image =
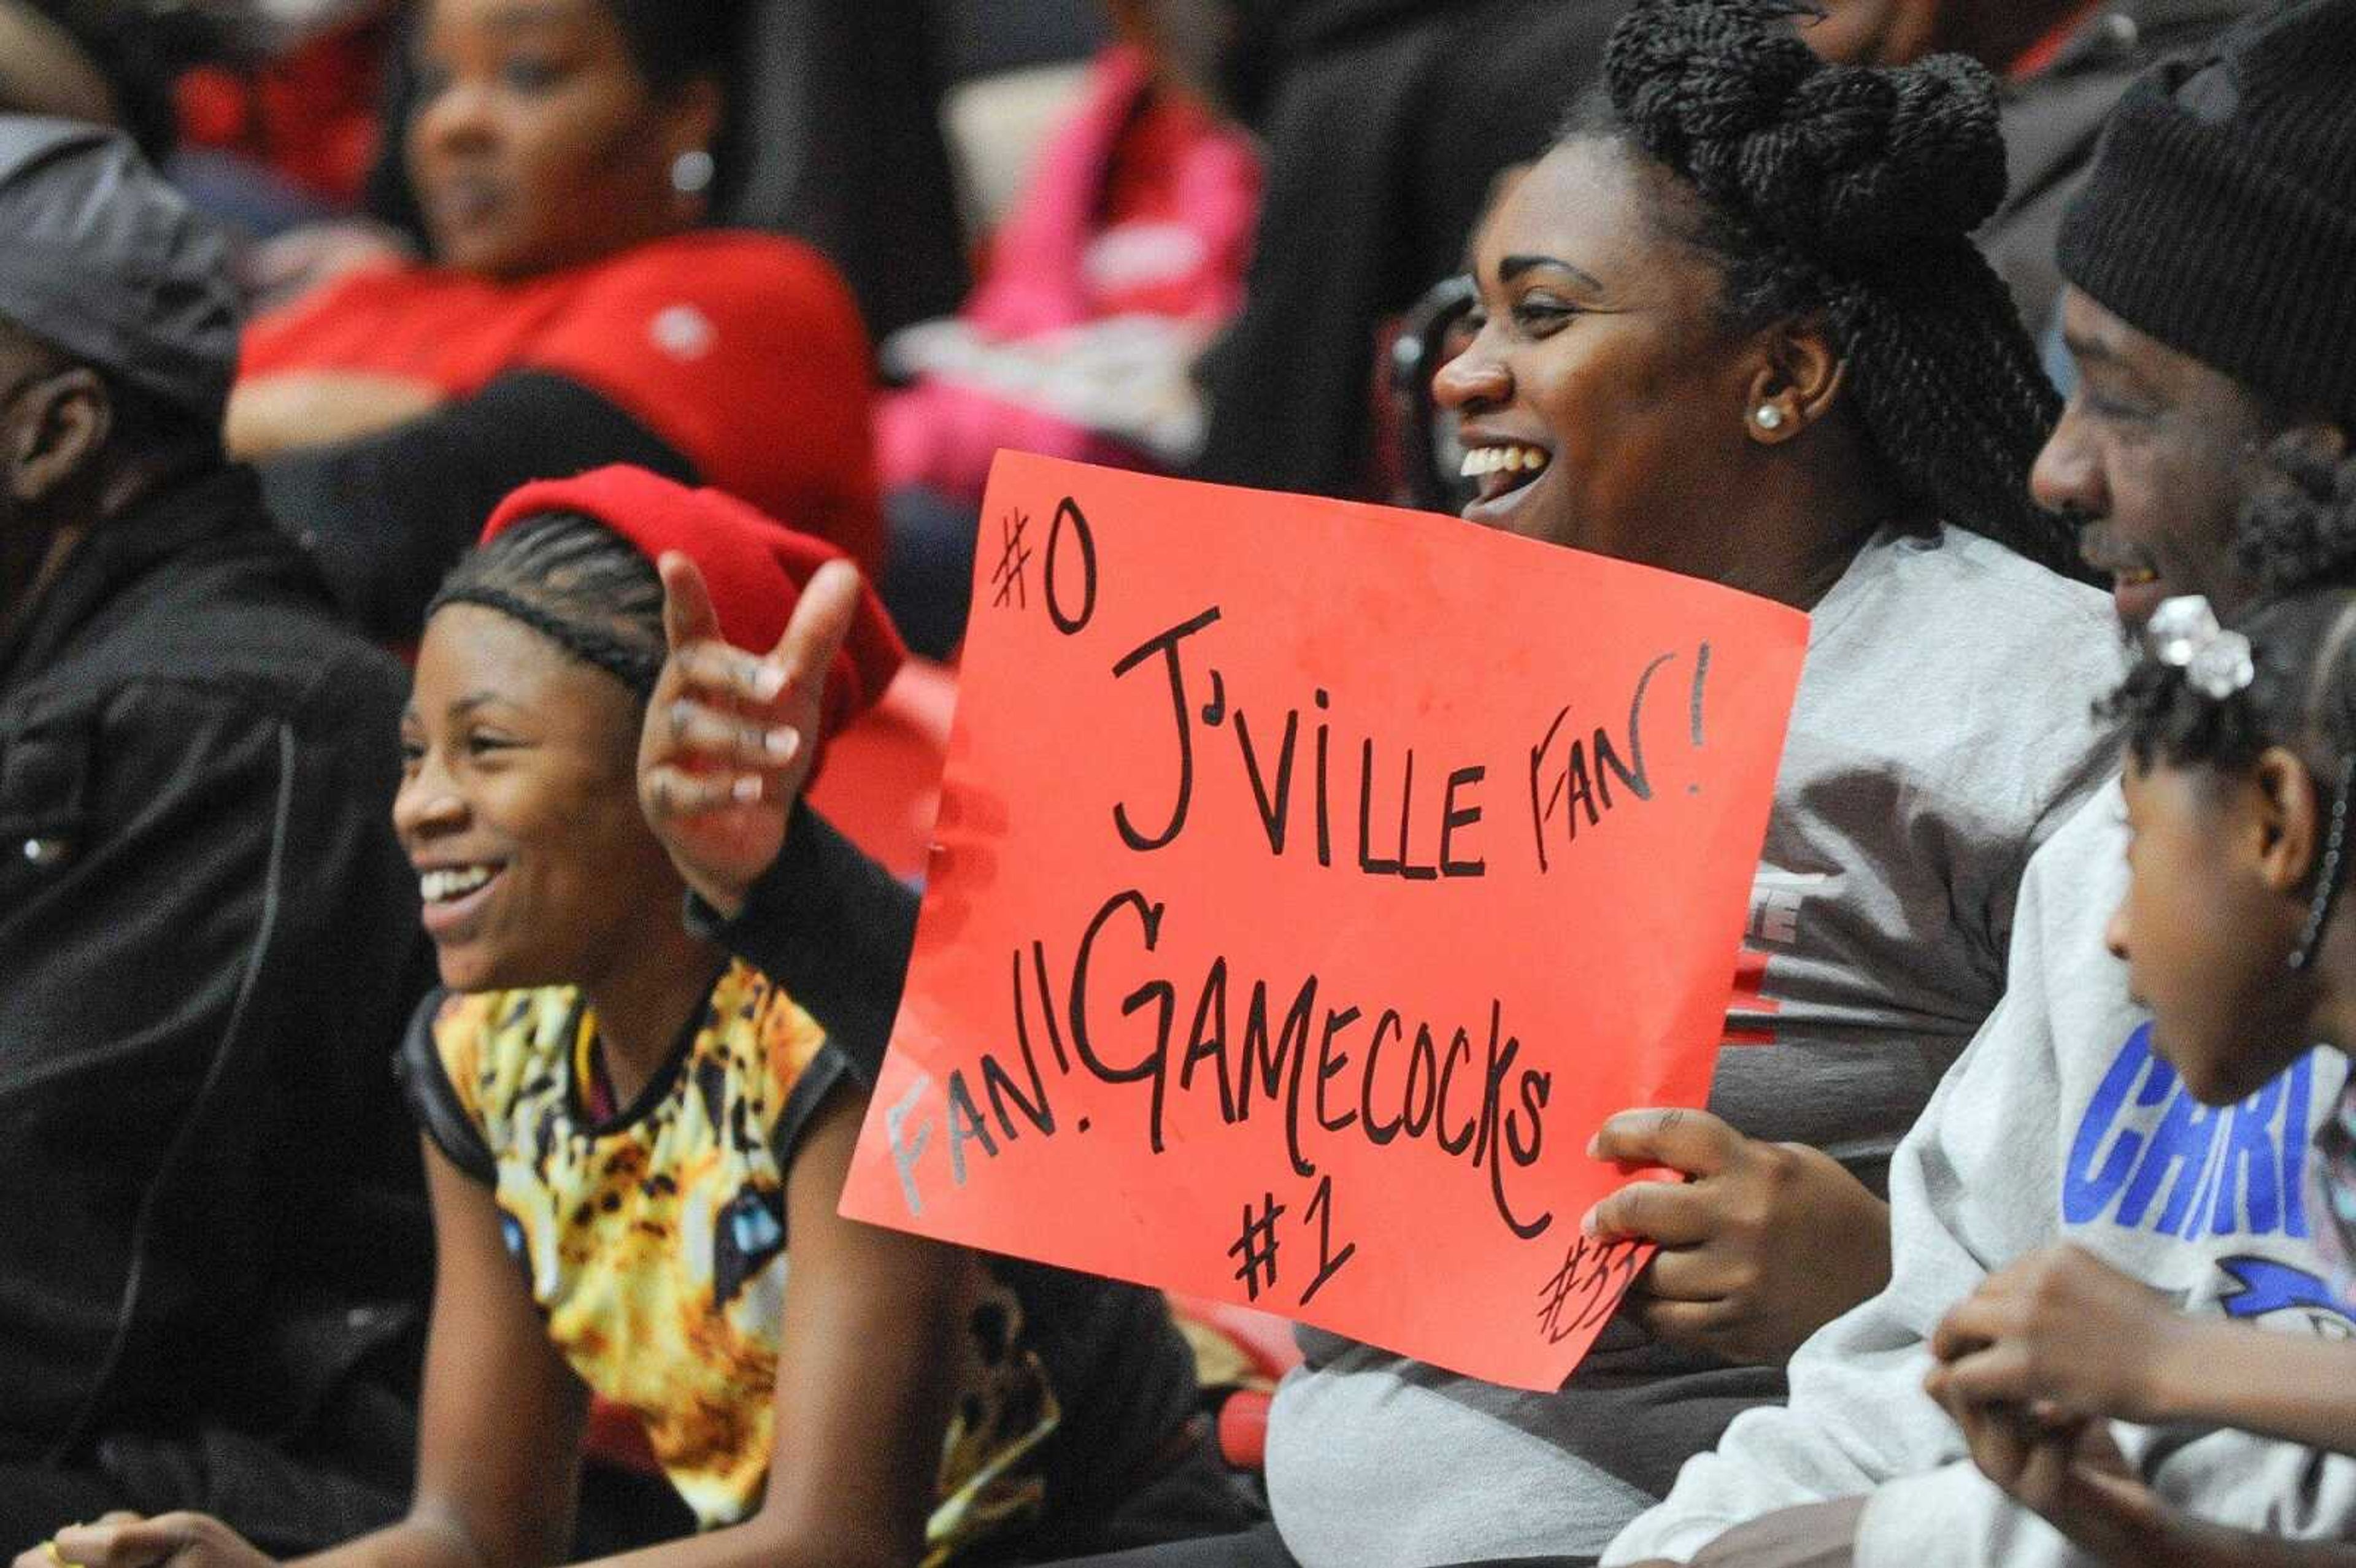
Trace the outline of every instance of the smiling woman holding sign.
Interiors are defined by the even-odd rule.
[[[353,1568],[530,1568],[566,1558],[584,1417],[593,1391],[631,1413],[703,1533],[641,1553],[647,1568],[904,1568],[978,1559],[998,1564],[1242,1525],[1254,1516],[1203,1440],[1191,1355],[1154,1293],[965,1252],[839,1218],[836,1205],[865,1104],[862,1062],[881,1051],[904,961],[887,939],[873,963],[848,938],[790,988],[682,917],[683,881],[642,814],[635,765],[642,733],[680,734],[679,686],[658,687],[671,637],[755,676],[797,726],[763,752],[788,798],[811,772],[822,739],[882,691],[901,655],[879,606],[830,547],[785,529],[731,497],[611,467],[512,495],[434,601],[402,733],[404,769],[394,823],[417,871],[445,991],[426,999],[402,1054],[404,1079],[423,1129],[438,1253],[415,1497],[406,1520],[314,1559]],[[216,1520],[184,1514],[70,1528],[26,1563],[101,1568],[255,1568],[267,1560]],[[778,673],[798,659],[824,673],[826,693]],[[681,595],[667,614],[657,557]],[[889,936],[891,913],[849,929]]]
[[[1678,1171],[1684,1183],[1632,1185],[1586,1216],[1590,1234],[1643,1238],[1662,1249],[1584,1366],[1551,1396],[1491,1386],[1311,1328],[1270,1420],[1268,1470],[1281,1552],[1308,1564],[1435,1563],[1528,1552],[1595,1553],[1743,1408],[1783,1396],[1782,1363],[1803,1339],[1887,1280],[1890,1234],[1881,1187],[1890,1151],[1999,995],[2017,879],[2031,850],[2103,772],[2106,752],[2090,709],[2117,668],[2103,597],[2061,576],[2068,531],[2029,502],[2026,475],[2058,406],[2001,285],[1966,238],[2006,189],[1992,81],[1955,58],[1896,70],[1825,66],[1798,40],[1781,0],[1646,0],[1619,25],[1607,55],[1607,91],[1584,104],[1561,142],[1504,192],[1473,243],[1474,337],[1436,377],[1436,399],[1461,417],[1473,522],[1723,582],[1810,611],[1811,634],[1708,1112],[1633,1109],[1605,1124],[1597,1157]]]

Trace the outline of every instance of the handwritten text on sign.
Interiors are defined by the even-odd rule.
[[[1550,1389],[1576,1365],[1644,1255],[1581,1240],[1577,1218],[1624,1179],[1582,1152],[1601,1120],[1622,1108],[1703,1102],[1806,631],[1800,614],[1712,586],[1408,512],[1183,484],[1009,454],[994,470],[933,863],[904,1006],[842,1203],[849,1215],[992,1250],[1269,1308],[1489,1381]]]

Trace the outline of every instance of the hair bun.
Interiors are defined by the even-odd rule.
[[[1982,66],[1960,56],[1940,56],[1899,69],[1827,65],[1792,33],[1787,20],[1807,9],[1791,0],[1640,0],[1614,27],[1606,54],[1606,80],[1617,112],[1649,153],[1692,179],[1705,197],[1812,255],[1854,265],[1885,258],[1895,245],[1960,240],[1995,211],[2006,189],[1994,79]]]

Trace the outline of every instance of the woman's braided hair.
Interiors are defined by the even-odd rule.
[[[649,698],[666,656],[662,586],[655,565],[631,543],[597,522],[576,514],[550,512],[509,528],[459,560],[430,603],[427,618],[449,604],[468,603],[492,608],[533,629],[575,658],[612,675],[643,703]]]
[[[1574,116],[1566,137],[1622,137],[1687,183],[1701,197],[1686,236],[1724,268],[1723,314],[1739,331],[1819,313],[1849,372],[1849,389],[1871,449],[1912,507],[1982,533],[2060,571],[2079,571],[2070,528],[2029,499],[2027,475],[2061,407],[2005,286],[1967,237],[2002,201],[2007,183],[1993,79],[1982,66],[1958,56],[1940,56],[1901,69],[1836,65],[1820,60],[1792,31],[1791,18],[1815,12],[1798,0],[1640,0],[1616,25],[1606,49],[1604,98],[1590,98]]]
[[[2273,744],[2302,749],[2314,763],[2335,769],[2356,753],[2356,463],[2318,445],[2310,432],[2296,432],[2278,439],[2267,453],[2269,474],[2244,505],[2236,525],[2235,552],[2244,571],[2257,584],[2259,602],[2234,622],[2251,644],[2252,679],[2245,688],[2221,699],[2195,688],[2185,670],[2146,654],[2104,708],[2107,716],[2123,723],[2128,749],[2140,765],[2201,766],[2222,773],[2244,773]]]

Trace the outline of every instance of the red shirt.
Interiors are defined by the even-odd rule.
[[[643,244],[601,261],[509,283],[425,265],[374,270],[349,277],[248,327],[241,369],[243,379],[286,372],[357,371],[420,380],[455,399],[469,396],[508,370],[544,369],[584,385],[622,410],[694,465],[701,482],[734,494],[791,527],[840,544],[873,576],[881,566],[882,540],[870,423],[871,359],[863,327],[848,288],[817,252],[780,237],[705,230]]]

